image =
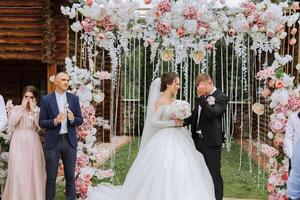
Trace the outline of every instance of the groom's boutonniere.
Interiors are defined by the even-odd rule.
[[[211,96],[208,96],[207,99],[208,104],[210,105],[214,105],[215,103],[215,97]]]

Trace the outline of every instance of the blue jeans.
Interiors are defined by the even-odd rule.
[[[75,181],[75,171],[76,157],[77,149],[72,146],[66,133],[65,135],[60,135],[56,145],[50,149],[45,148],[46,169],[47,173],[46,192],[46,200],[55,200],[56,182],[57,175],[58,171],[58,166],[60,158],[62,159],[64,167],[64,172],[66,183],[66,195],[68,200],[76,200]]]

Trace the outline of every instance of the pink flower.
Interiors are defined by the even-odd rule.
[[[273,147],[270,146],[266,144],[262,144],[260,148],[260,151],[266,155],[270,158],[272,158],[278,155],[279,153],[279,151]]]
[[[231,30],[230,28],[228,32],[230,36],[232,36],[236,35],[236,33],[235,29],[231,28]]]
[[[102,72],[97,71],[94,76],[99,79],[102,80],[106,80],[111,79],[111,73],[110,73],[106,71],[100,71]]]
[[[86,137],[89,133],[89,132],[85,130],[81,130],[79,131],[78,132],[78,137],[82,139],[85,139]]]
[[[268,83],[269,87],[274,87],[275,83],[276,82],[272,79],[268,81]]]
[[[161,12],[161,14],[163,14],[167,12],[170,12],[171,10],[172,5],[170,1],[168,0],[164,0],[160,2],[157,4],[157,10]]]
[[[89,32],[93,31],[94,27],[96,27],[97,23],[96,20],[89,17],[85,18],[81,23],[81,24],[85,32]]]
[[[165,22],[158,22],[156,27],[156,31],[157,31],[159,35],[163,36],[169,34],[171,31],[171,25]]]
[[[152,38],[147,38],[146,41],[148,45],[152,45],[154,42]]]
[[[269,89],[265,89],[262,91],[262,95],[264,98],[268,98],[266,97],[270,96],[271,93]]]
[[[270,77],[274,75],[275,69],[272,67],[268,67],[264,69],[259,71],[257,74],[257,77],[261,80],[266,80]]]
[[[292,36],[296,35],[297,31],[297,28],[294,27],[291,31],[291,35],[294,35]]]
[[[194,7],[187,7],[189,8],[185,8],[183,11],[183,15],[185,18],[190,20],[198,18],[197,17],[197,9]]]
[[[197,30],[199,30],[201,28],[205,28],[206,30],[207,33],[210,28],[209,24],[206,22],[202,21],[198,21],[197,24]]]
[[[89,163],[89,157],[85,154],[84,153],[80,154],[77,158],[76,165],[81,168],[86,167]]]
[[[181,28],[178,28],[176,32],[179,37],[183,37],[185,34],[185,29],[183,27],[179,27]]]
[[[299,2],[295,2],[292,4],[292,8],[294,12],[295,12],[300,9]]]
[[[101,22],[102,25],[106,31],[111,31],[115,29],[116,27],[115,23],[114,25],[111,18],[111,16],[106,16]]]
[[[92,6],[93,2],[93,0],[86,0],[86,4],[89,6]]]
[[[244,10],[244,12],[245,16],[249,16],[253,14],[256,10],[256,5],[252,2],[246,2],[241,5],[241,6]]]
[[[268,184],[267,187],[267,189],[269,193],[273,193],[275,190],[274,185],[270,184]]]
[[[274,32],[272,30],[268,30],[270,31],[267,31],[267,36],[270,38],[274,36]]]
[[[284,86],[284,85],[283,81],[279,80],[278,79],[275,83],[275,87],[278,89],[282,89]]]
[[[282,24],[281,24],[276,28],[276,32],[280,33],[283,32],[284,32],[285,28],[286,27]]]
[[[210,51],[213,49],[213,45],[211,43],[207,43],[205,46],[206,49]]]
[[[293,37],[289,42],[290,45],[295,45],[297,41],[295,37]]]
[[[146,5],[151,3],[151,0],[144,0],[144,2]]]

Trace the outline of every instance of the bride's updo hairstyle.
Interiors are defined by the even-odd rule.
[[[161,80],[161,87],[160,91],[163,92],[167,89],[167,85],[169,85],[173,84],[173,83],[176,78],[180,78],[179,77],[176,73],[171,72],[167,72],[163,74],[162,73]]]

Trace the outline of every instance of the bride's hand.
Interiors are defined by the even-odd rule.
[[[175,123],[177,127],[182,127],[183,125],[183,120],[179,119],[175,119]]]

